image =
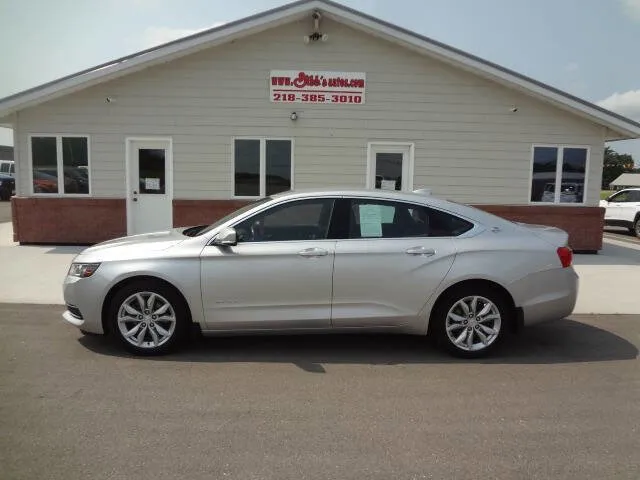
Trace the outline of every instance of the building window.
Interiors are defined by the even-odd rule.
[[[293,144],[292,140],[272,139],[234,139],[234,197],[262,197],[290,190],[292,186],[293,158],[292,150]]]
[[[531,194],[530,199],[532,203],[584,203],[587,165],[588,161],[588,148],[584,147],[554,146],[534,146],[533,151]]]
[[[40,194],[81,194],[88,195],[90,191],[88,138],[81,136],[31,136],[31,143],[33,193]]]

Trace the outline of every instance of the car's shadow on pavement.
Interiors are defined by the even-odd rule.
[[[307,335],[285,336],[249,336],[206,338],[197,338],[179,352],[164,356],[137,358],[153,361],[227,363],[235,362],[278,363],[291,363],[306,371],[320,373],[324,372],[323,364],[362,364],[381,365],[459,363],[514,364],[551,364],[636,359],[639,350],[630,342],[608,331],[570,319],[566,319],[538,326],[530,327],[520,334],[508,336],[502,348],[489,358],[470,360],[452,358],[423,337],[403,335]],[[86,348],[99,354],[122,357],[131,356],[101,336],[84,336],[78,340]]]

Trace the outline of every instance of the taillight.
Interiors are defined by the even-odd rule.
[[[571,248],[564,246],[566,247],[560,247],[557,249],[557,253],[560,260],[563,268],[571,267],[572,263],[573,255]]]

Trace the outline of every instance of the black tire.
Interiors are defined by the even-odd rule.
[[[178,292],[172,287],[162,282],[155,280],[139,280],[126,285],[115,294],[109,307],[108,319],[111,335],[118,344],[133,354],[146,356],[166,354],[178,348],[185,340],[189,332],[190,320],[186,303]],[[143,311],[144,318],[139,319],[127,312],[124,306],[125,302],[130,301],[137,294],[141,295],[146,305],[152,293],[156,297],[153,301],[154,306],[169,304],[168,309],[160,315],[154,315],[153,310]],[[137,332],[145,331],[142,335],[142,344],[133,345],[134,339],[128,341],[120,327],[121,323],[124,329],[134,330],[135,326],[139,324]],[[153,345],[159,334],[163,340],[157,346]],[[173,322],[162,320],[165,315],[175,318]],[[160,333],[161,329],[172,334],[165,336]],[[130,320],[119,322],[121,313],[123,318],[130,318]],[[156,336],[152,336],[151,332],[152,328]],[[174,324],[171,332],[170,324]],[[138,334],[132,336],[138,337]]]
[[[504,339],[514,318],[514,314],[509,302],[505,295],[497,289],[487,285],[471,285],[462,286],[446,293],[439,299],[431,317],[431,323],[430,334],[433,334],[438,345],[454,356],[464,358],[478,358],[487,356],[496,350]],[[486,300],[494,306],[482,317],[469,317],[469,315],[460,322],[450,319],[448,325],[447,320],[450,311],[457,317],[462,318],[464,313],[459,303],[466,298],[465,305],[470,306],[473,297],[478,297],[476,313],[481,313],[482,309],[487,306]],[[462,346],[455,343],[452,337],[461,338],[465,329],[467,334],[462,341]],[[495,337],[487,333],[483,326],[490,330],[494,331],[497,324],[498,329]],[[468,347],[466,342],[471,331],[472,346]],[[481,335],[488,339],[488,344],[483,347]],[[492,320],[497,312],[500,321]],[[483,318],[482,323],[477,324],[477,318]],[[478,340],[479,345],[475,345],[474,339]],[[452,329],[450,333],[446,332],[448,327]],[[485,316],[489,320],[484,320]]]
[[[634,226],[632,230],[632,234],[633,234],[638,238],[640,238],[640,215],[635,221]]]

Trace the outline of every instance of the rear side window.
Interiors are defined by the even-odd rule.
[[[396,238],[419,237],[457,237],[473,228],[473,224],[465,220],[445,212],[423,206],[401,202],[363,199],[354,199],[351,204],[350,213],[349,238]]]
[[[610,202],[616,202],[620,203],[629,202],[635,201],[633,195],[636,192],[629,190],[627,191],[623,191],[617,194],[616,194],[610,198]]]

